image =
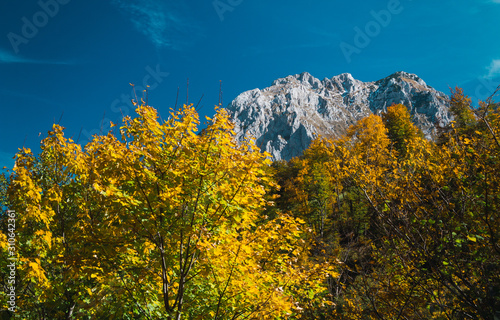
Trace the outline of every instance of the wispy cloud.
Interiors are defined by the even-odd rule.
[[[187,7],[181,1],[177,2],[159,0],[141,1],[140,3],[132,0],[112,0],[113,4],[120,8],[122,12],[132,23],[137,30],[150,39],[151,42],[158,48],[165,48],[180,49],[193,43],[194,35],[201,36],[201,29],[189,17]]]
[[[491,79],[495,77],[500,75],[500,59],[495,59],[497,60],[493,60],[488,68],[488,73],[485,77],[489,79]],[[500,2],[500,0],[499,0],[499,4]]]
[[[12,64],[15,63],[26,64],[41,63],[38,61],[34,60],[22,57],[23,56],[17,55],[11,54],[11,53],[2,49],[0,49],[0,63]]]
[[[45,64],[62,65],[66,65],[73,64],[73,62],[63,61],[59,61],[41,60],[31,59],[23,57],[22,56],[13,54],[5,50],[0,48],[0,64]]]
[[[62,108],[64,108],[64,105],[59,102],[51,100],[35,95],[24,92],[19,92],[11,89],[1,88],[0,86],[0,98],[4,98],[1,96],[6,96],[16,98],[16,100],[22,99],[23,101],[27,101],[30,103],[34,102],[41,103],[42,103],[48,106],[54,107],[54,106]]]

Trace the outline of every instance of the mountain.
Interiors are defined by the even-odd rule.
[[[435,125],[443,126],[450,122],[448,98],[445,94],[432,88],[416,75],[404,72],[397,72],[383,79],[373,82],[364,82],[354,79],[351,74],[346,73],[320,80],[306,72],[275,80],[270,87],[263,89],[255,89],[241,93],[227,107],[236,125],[237,139],[256,137],[256,143],[262,150],[270,153],[274,160],[290,159],[301,154],[309,145],[316,134],[328,137],[338,137],[347,132],[348,127],[369,114],[383,112],[389,105],[401,103],[408,107],[415,123],[424,133],[427,138],[432,139],[436,133]]]

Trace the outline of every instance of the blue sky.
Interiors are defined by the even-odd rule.
[[[13,165],[12,157],[22,145],[38,151],[39,143],[55,121],[66,127],[66,134],[83,143],[93,134],[106,129],[108,121],[118,122],[122,114],[134,114],[129,102],[132,95],[130,82],[138,88],[149,84],[149,103],[165,115],[174,105],[179,87],[179,103],[191,102],[196,104],[203,94],[201,114],[211,115],[219,96],[219,81],[222,81],[224,106],[245,90],[267,87],[277,78],[306,71],[320,79],[346,72],[363,81],[374,81],[401,70],[417,74],[436,89],[449,93],[449,87],[462,86],[471,97],[483,98],[491,94],[500,81],[500,0],[418,0],[316,1],[312,2],[289,0],[264,1],[260,0],[188,0],[184,1],[152,0],[133,1],[129,0],[3,0],[0,6],[0,106],[0,167]],[[189,77],[189,95],[185,88]]]

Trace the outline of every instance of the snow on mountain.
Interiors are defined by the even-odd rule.
[[[306,72],[275,80],[270,87],[243,92],[226,107],[231,113],[236,125],[237,139],[256,137],[256,143],[262,150],[270,153],[275,160],[283,159],[287,160],[300,155],[306,149],[317,134],[324,136],[337,137],[345,133],[348,127],[369,114],[381,112],[394,103],[401,103],[407,106],[410,110],[416,125],[422,129],[427,138],[432,138],[435,134],[435,123],[444,127],[450,120],[447,96],[429,86],[416,75],[404,72],[397,72],[383,79],[373,82],[364,82],[354,79],[351,74],[346,73],[335,76],[333,78],[320,80]]]

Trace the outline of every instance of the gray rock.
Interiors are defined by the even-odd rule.
[[[327,137],[338,137],[346,133],[347,129],[361,119],[372,113],[378,114],[394,103],[401,103],[408,107],[415,123],[424,133],[427,138],[432,139],[436,134],[435,123],[442,127],[450,122],[449,103],[447,96],[429,86],[416,75],[403,72],[397,72],[383,79],[373,82],[364,82],[354,79],[351,74],[345,73],[329,79],[318,80],[305,71],[304,73],[275,80],[270,87],[261,90],[257,89],[244,92],[231,102],[228,107],[236,126],[237,139],[255,137],[257,145],[264,151],[269,152],[274,160],[289,159],[302,154],[317,134]]]

